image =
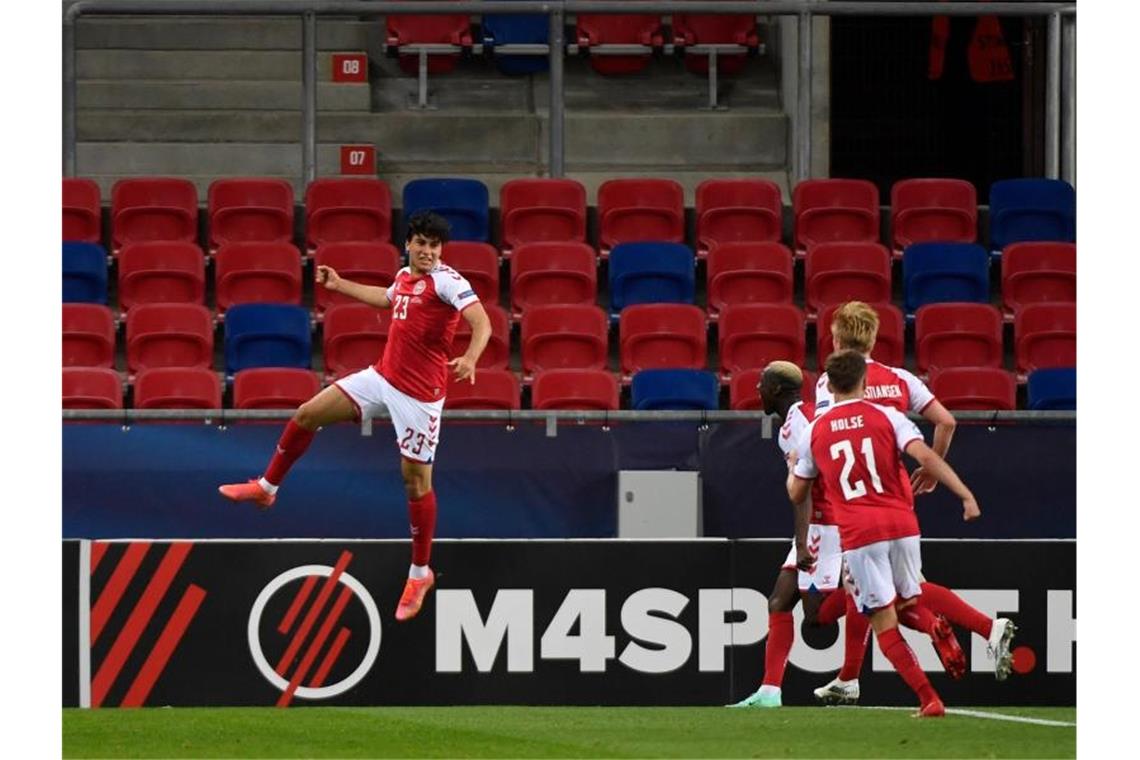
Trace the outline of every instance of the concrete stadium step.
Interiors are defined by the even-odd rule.
[[[300,50],[302,46],[302,22],[299,15],[290,17],[192,16],[152,16],[133,17],[80,17],[76,26],[76,45],[78,49],[206,50]],[[317,50],[366,50],[370,39],[377,40],[383,35],[380,21],[319,17],[317,21]]]
[[[300,82],[302,78],[302,54],[300,49],[280,51],[246,50],[153,50],[131,49],[77,49],[76,64],[77,75],[80,80],[102,79],[111,80],[279,80]],[[330,81],[332,69],[331,54],[327,51],[317,55],[318,81]]]
[[[77,104],[80,109],[180,109],[289,110],[300,109],[303,95],[300,81],[185,80],[167,81],[85,79],[77,83]],[[317,102],[319,110],[336,111],[369,111],[371,100],[370,89],[367,84],[349,84],[317,82]]]

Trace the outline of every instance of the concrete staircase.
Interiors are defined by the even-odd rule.
[[[113,181],[126,176],[165,174],[187,177],[196,183],[203,198],[212,179],[239,174],[288,178],[301,196],[301,21],[292,17],[81,18],[77,26],[78,118],[78,174],[98,180],[107,198]],[[480,58],[461,61],[455,72],[429,79],[432,110],[415,109],[417,80],[402,73],[395,60],[383,57],[380,20],[318,19],[318,176],[338,174],[341,143],[371,143],[377,145],[379,175],[390,183],[397,205],[404,182],[419,176],[473,176],[487,183],[495,200],[501,183],[517,177],[547,174],[549,82],[545,74],[517,77],[500,74],[491,62]],[[670,176],[682,182],[691,206],[695,185],[708,176],[760,175],[787,187],[787,119],[779,105],[777,76],[769,59],[753,60],[743,76],[721,80],[718,95],[723,111],[701,110],[707,101],[707,81],[673,58],[655,59],[643,73],[610,79],[594,73],[584,59],[568,59],[565,78],[567,174],[585,183],[591,200],[599,183],[613,176]],[[368,52],[371,85],[331,83],[331,52]]]

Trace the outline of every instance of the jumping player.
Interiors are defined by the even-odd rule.
[[[812,508],[806,532],[805,557],[799,558],[794,540],[769,597],[769,632],[766,644],[764,673],[761,686],[752,694],[730,707],[779,707],[782,703],[782,680],[794,639],[793,609],[802,598],[805,620],[814,625],[830,625],[844,615],[847,594],[838,589],[841,578],[841,553],[838,528],[819,487],[811,492]],[[786,361],[774,361],[764,369],[757,387],[765,410],[777,415],[782,422],[777,442],[786,460],[794,450],[797,439],[814,416],[814,406],[800,400],[804,376],[798,366]],[[852,678],[857,680],[859,660]],[[861,635],[868,633],[865,625]]]
[[[945,461],[924,443],[919,429],[898,410],[865,401],[867,364],[863,355],[855,351],[841,351],[829,357],[826,366],[829,390],[834,398],[800,436],[788,485],[788,495],[799,512],[806,513],[811,481],[818,479],[839,523],[844,560],[856,606],[868,615],[880,648],[920,701],[919,717],[942,717],[946,709],[898,629],[899,622],[929,635],[937,647],[950,631],[947,621],[916,602],[921,593],[920,527],[914,511],[913,494],[899,453],[904,452],[915,459],[931,479],[943,483],[962,500],[964,520],[974,520],[981,514],[974,496]],[[798,543],[806,539],[806,530],[797,533]]]
[[[840,307],[835,313],[830,327],[836,351],[853,349],[866,359],[867,401],[893,408],[902,413],[913,412],[921,415],[935,426],[931,449],[941,458],[945,458],[956,427],[956,420],[934,396],[924,383],[905,369],[886,366],[869,358],[877,337],[879,321],[876,311],[864,302],[852,301]],[[922,603],[932,611],[986,639],[990,657],[995,660],[995,678],[1005,680],[1011,671],[1011,642],[1017,627],[1007,618],[992,619],[968,604],[948,588],[924,580]],[[867,620],[853,610],[846,615],[845,666],[837,678],[813,692],[824,703],[848,702],[858,695],[858,684],[849,677],[859,672],[865,653],[867,638],[856,635],[860,627],[866,627]],[[933,491],[936,483],[921,466],[909,476],[915,496]],[[823,413],[834,401],[828,387],[828,377],[825,372],[819,378],[816,389],[816,414]]]
[[[437,511],[436,496],[432,488],[432,467],[439,439],[439,427],[450,367],[456,380],[475,382],[475,366],[491,335],[490,321],[468,281],[453,269],[439,262],[442,250],[451,229],[445,218],[431,212],[421,212],[409,218],[406,243],[409,265],[400,270],[389,288],[363,285],[340,277],[330,266],[317,267],[316,283],[380,309],[394,310],[384,353],[375,365],[339,379],[299,407],[282,434],[263,476],[248,482],[219,486],[220,493],[235,501],[253,501],[259,508],[271,508],[287,471],[307,449],[320,426],[370,417],[386,406],[395,429],[411,525],[412,559],[408,577],[395,614],[398,622],[415,617],[435,579],[429,563]],[[451,344],[461,314],[472,327],[472,338],[465,354],[449,360]]]

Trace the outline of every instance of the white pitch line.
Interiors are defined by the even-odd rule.
[[[1059,727],[1075,727],[1077,723],[1019,716],[958,708],[947,708],[945,713],[953,715],[1028,724]],[[916,708],[896,706],[879,706],[857,705],[855,706],[845,706],[853,709],[874,710],[903,710],[912,711]]]

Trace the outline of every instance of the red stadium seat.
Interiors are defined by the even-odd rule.
[[[509,181],[502,186],[500,193],[500,212],[502,223],[502,242],[504,258],[513,255],[514,248],[528,243],[543,242],[586,242],[586,193],[582,183],[571,179],[541,178],[523,178]]]
[[[879,195],[877,187],[869,181],[853,179],[812,179],[799,182],[793,191],[793,207],[795,222],[795,240],[797,249],[803,251],[815,244],[834,241],[860,241],[879,242]]]
[[[74,241],[100,243],[102,236],[101,207],[101,195],[99,186],[92,180],[83,178],[62,178],[62,232],[64,241]]]
[[[660,14],[630,14],[602,15],[578,14],[577,18],[577,40],[579,47],[588,49],[606,45],[642,45],[657,48],[663,45],[664,39],[662,32]],[[590,54],[590,62],[595,71],[606,75],[635,73],[643,69],[648,64],[651,53],[648,51],[642,54],[630,55],[606,55],[595,53]]]
[[[875,345],[870,355],[873,359],[885,365],[893,367],[902,367],[905,361],[905,319],[901,309],[889,303],[871,303],[870,305],[879,316],[880,323]],[[830,327],[834,313],[842,304],[834,304],[823,309],[818,316],[816,327],[817,333],[817,361],[821,367],[834,350],[832,335]]]
[[[521,394],[519,380],[513,372],[505,369],[484,369],[476,372],[474,385],[468,380],[456,381],[450,373],[446,397],[446,405],[448,409],[486,410],[517,410],[521,408]]]
[[[287,180],[267,178],[231,178],[215,180],[208,188],[209,247],[212,254],[223,244],[239,242],[292,242],[294,229],[294,195],[292,186]]]
[[[114,363],[116,330],[114,316],[109,308],[100,304],[74,303],[63,303],[62,308],[62,366],[67,367],[93,367],[112,368]]]
[[[425,44],[449,44],[464,47],[472,45],[470,17],[466,14],[447,15],[390,15],[385,17],[385,33],[386,43],[389,48],[399,48],[410,45]],[[432,54],[428,56],[428,72],[432,74],[452,72],[459,57],[459,53],[449,54]],[[400,66],[405,73],[415,75],[418,71],[418,54],[401,54],[399,58]]]
[[[524,244],[515,249],[510,261],[511,273],[510,293],[513,311],[519,316],[531,307],[554,304],[571,304],[594,305],[597,298],[597,254],[589,245],[579,242],[538,242]]]
[[[222,389],[219,374],[207,369],[180,367],[149,368],[139,373],[134,382],[134,409],[222,409]]]
[[[756,50],[760,43],[755,15],[730,15],[674,13],[671,18],[675,45],[689,47],[694,45],[735,44]],[[747,63],[747,55],[743,53],[718,54],[717,72],[728,75],[739,73]],[[685,56],[686,68],[696,73],[708,73],[709,61],[707,54],[687,52]]]
[[[713,249],[707,260],[707,278],[708,309],[711,319],[730,305],[745,303],[791,303],[793,296],[793,256],[786,246],[778,242],[734,242],[720,245]]]
[[[216,255],[215,276],[216,300],[219,315],[233,305],[252,303],[300,304],[302,293],[302,269],[300,252],[289,242],[266,243],[246,242],[223,245]]]
[[[1014,313],[1025,304],[1044,302],[1067,302],[1076,300],[1076,244],[1060,242],[1022,242],[1011,244],[1004,249],[1002,255],[1002,298],[1007,309]]]
[[[375,364],[382,357],[387,341],[392,315],[391,309],[378,309],[363,303],[358,302],[335,305],[329,308],[325,315],[323,323],[323,349],[326,378],[337,378]]]
[[[208,310],[200,304],[142,304],[131,309],[127,316],[126,334],[128,370],[132,373],[155,367],[185,367],[212,368],[214,357],[214,323]]]
[[[620,352],[622,373],[628,377],[644,369],[704,369],[707,364],[707,334],[705,314],[698,306],[662,303],[632,305],[623,309],[620,315]]]
[[[510,357],[510,327],[508,314],[504,309],[496,304],[484,303],[483,307],[488,315],[492,326],[492,335],[477,364],[479,369],[508,369]],[[470,345],[471,327],[461,314],[452,345],[452,357],[461,356]]]
[[[640,179],[613,179],[602,183],[598,190],[597,209],[600,231],[601,256],[607,257],[610,249],[619,243],[643,241],[684,243],[685,230],[683,189],[679,183],[670,179]]]
[[[456,270],[467,279],[484,305],[499,303],[499,294],[500,280],[498,251],[490,244],[481,242],[453,240],[443,246],[442,262]]]
[[[898,257],[906,246],[920,242],[953,242],[974,243],[977,238],[977,203],[976,190],[972,183],[957,179],[922,178],[896,181],[891,190],[891,236]]]
[[[757,179],[710,179],[702,182],[696,189],[696,202],[698,257],[703,258],[721,243],[743,242],[780,241],[782,234],[782,198],[780,189],[773,181]]]
[[[155,303],[203,303],[205,291],[205,259],[202,251],[196,244],[176,241],[153,241],[128,244],[120,252],[118,262],[118,292],[120,309],[125,312],[140,304]]]
[[[314,262],[316,266],[328,266],[334,269],[340,276],[361,284],[385,288],[392,283],[401,266],[400,252],[390,243],[362,242],[325,243],[316,250]],[[356,299],[318,285],[314,287],[314,307],[319,318],[334,305],[345,303],[360,303]]]
[[[365,178],[329,178],[316,180],[308,186],[305,197],[306,217],[306,243],[310,253],[324,243],[353,241],[385,243],[391,241],[391,194],[388,185],[379,179]]]
[[[994,367],[956,367],[931,372],[929,383],[930,390],[947,409],[967,411],[976,410],[1014,410],[1016,406],[1016,378],[1013,373]]]
[[[568,368],[581,369],[605,369],[608,358],[608,320],[604,311],[596,305],[567,304],[538,306],[527,309],[523,314],[521,324],[521,351],[523,371],[527,375],[548,369]]]
[[[1002,329],[1004,321],[999,310],[987,304],[961,303],[928,304],[917,310],[915,326],[916,365],[920,373],[954,367],[1001,367],[1003,360]]]
[[[531,389],[532,408],[538,410],[618,410],[620,405],[620,386],[616,375],[605,370],[591,369],[550,369],[537,373]]]
[[[123,409],[123,392],[122,381],[118,373],[111,369],[100,367],[63,367],[62,372],[62,409]]]
[[[195,185],[186,179],[151,177],[118,180],[112,188],[111,224],[112,228],[112,251],[115,256],[126,243],[158,240],[196,242],[198,229],[198,197]]]
[[[773,360],[788,360],[802,367],[805,357],[805,322],[803,312],[793,304],[739,304],[728,307],[721,314],[719,324],[719,348],[722,379],[727,381],[738,372],[764,367]]]
[[[829,306],[855,300],[871,303],[891,301],[891,257],[886,248],[879,243],[869,242],[833,242],[819,244],[808,249],[805,261],[805,300],[809,315]]]
[[[235,409],[295,409],[317,394],[321,389],[320,380],[316,372],[298,368],[271,368],[267,367],[241,370],[235,374],[233,388]]]
[[[1076,303],[1036,303],[1024,305],[1015,315],[1014,326],[1016,363],[1018,371],[1026,374],[1041,368],[1076,367]]]

